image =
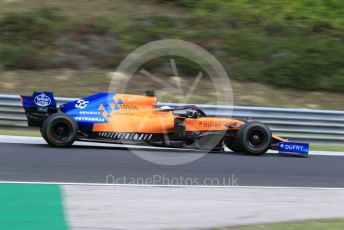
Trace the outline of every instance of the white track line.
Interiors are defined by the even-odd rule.
[[[292,187],[284,186],[286,187],[278,186],[227,186],[223,186],[201,185],[180,185],[148,184],[117,184],[95,183],[84,183],[62,182],[38,182],[16,181],[0,181],[0,184],[34,184],[57,185],[67,185],[90,186],[100,186],[117,187],[115,186],[122,187],[120,186],[129,187],[157,187],[180,188],[234,188],[232,189],[238,188],[259,189],[259,188],[270,189],[306,189],[327,190],[344,190],[344,188],[328,187]]]
[[[89,142],[83,142],[77,141],[72,145],[78,146],[105,147],[122,148],[126,148],[147,149],[154,149],[159,150],[157,149],[166,150],[182,151],[189,150],[191,153],[190,149],[177,148],[159,147],[152,146],[136,145],[123,144],[109,143]],[[47,144],[42,137],[32,137],[18,136],[0,135],[0,143],[24,144]]]
[[[95,146],[104,147],[125,148],[150,149],[155,149],[179,151],[182,151],[189,150],[191,154],[193,152],[197,152],[197,150],[195,151],[190,151],[190,149],[172,148],[164,147],[144,146],[136,145],[114,144],[105,143],[85,142],[75,142],[75,144],[73,145],[80,146]],[[39,137],[30,137],[18,136],[0,135],[0,143],[26,144],[46,144],[46,143],[43,138]],[[344,152],[330,151],[310,151],[309,155],[331,156],[344,156]],[[270,151],[267,153],[277,153],[277,151]]]

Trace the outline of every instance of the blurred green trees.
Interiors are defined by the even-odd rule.
[[[41,50],[41,48],[52,42],[55,36],[58,32],[58,27],[61,26],[60,17],[58,17],[56,10],[44,7],[34,12],[12,13],[6,15],[0,19],[0,62],[5,68],[14,69],[37,69],[49,67],[46,50]]]
[[[58,10],[48,8],[20,13],[13,13],[0,16],[0,64],[5,68],[26,68],[31,69],[63,67],[85,67],[85,64],[101,68],[116,67],[119,63],[130,51],[147,42],[165,38],[185,39],[200,45],[215,55],[222,63],[231,77],[244,80],[263,82],[281,87],[338,91],[344,93],[344,0],[298,0],[292,1],[252,0],[160,0],[156,2],[162,8],[173,6],[179,7],[183,13],[178,15],[165,14],[157,15],[146,14],[124,20],[116,14],[93,19],[83,23],[73,22],[73,18],[65,18],[60,15]],[[60,60],[54,59],[58,51]],[[107,41],[113,45],[106,45]],[[190,69],[184,65],[185,70]]]

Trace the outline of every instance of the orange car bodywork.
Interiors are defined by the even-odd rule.
[[[156,108],[157,100],[156,96],[146,96],[123,94],[116,94],[114,97],[114,101],[122,100],[122,104],[110,104],[111,110],[110,112],[105,110],[104,105],[100,105],[98,109],[99,111],[103,111],[103,116],[107,118],[107,123],[98,124],[94,124],[92,131],[96,133],[98,132],[121,133],[139,133],[162,134],[175,132],[175,119],[179,117],[170,111],[166,111]],[[180,117],[182,119],[185,126],[185,131],[187,132],[204,131],[202,132],[211,131],[219,131],[238,130],[246,123],[239,120],[229,118],[209,117],[190,118]],[[272,137],[278,141],[286,141],[285,139],[275,136]],[[117,105],[117,109],[113,109],[116,107]]]
[[[109,113],[105,111],[104,106],[100,105],[99,110],[104,110],[104,115],[108,116],[108,123],[104,124],[94,124],[92,132],[124,132],[147,133],[167,133],[174,132],[175,116],[172,111],[162,111],[155,108],[157,100],[156,97],[143,96],[133,95],[117,94],[114,99],[116,102],[120,97],[124,103],[116,106],[120,108],[117,110],[113,110]],[[221,131],[229,129],[228,125],[233,125],[238,129],[244,122],[227,118],[205,117],[198,118],[184,118],[185,131]],[[109,104],[112,108],[117,105],[113,104]]]

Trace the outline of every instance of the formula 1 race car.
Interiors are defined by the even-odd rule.
[[[99,93],[64,104],[58,108],[53,93],[49,92],[34,92],[32,96],[21,96],[22,103],[26,114],[29,126],[40,127],[42,136],[49,145],[56,147],[69,147],[76,141],[94,141],[98,142],[147,144],[159,146],[198,149],[214,151],[223,151],[224,145],[233,151],[254,155],[262,155],[270,149],[275,149],[283,153],[298,153],[306,156],[308,152],[308,144],[291,142],[273,135],[267,125],[257,121],[243,121],[235,119],[218,117],[210,117],[201,109],[194,105],[174,107],[163,106],[158,107],[154,91],[147,91],[145,96],[125,94]]]

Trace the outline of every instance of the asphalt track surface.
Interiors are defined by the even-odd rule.
[[[300,187],[321,187],[344,188],[344,156],[310,156],[306,158],[299,157],[281,156],[274,154],[268,154],[259,157],[242,155],[238,153],[211,153],[191,163],[177,166],[166,166],[154,164],[141,159],[124,148],[94,147],[77,146],[67,149],[58,149],[49,147],[44,144],[18,144],[0,143],[0,181],[79,183],[105,183],[108,175],[108,183],[142,183],[190,185],[230,185],[253,186]],[[157,150],[152,150],[165,155],[169,150]]]

